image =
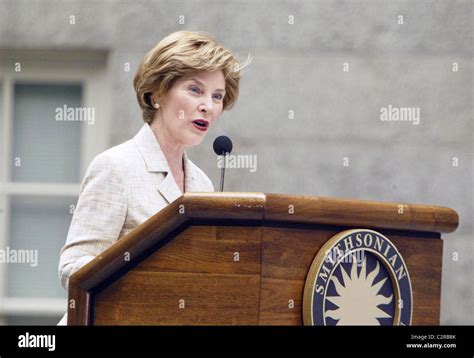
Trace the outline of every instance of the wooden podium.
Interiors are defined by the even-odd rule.
[[[404,260],[411,280],[412,298],[412,316],[410,325],[439,325],[443,241],[440,234],[454,231],[458,224],[458,215],[453,209],[433,206],[326,198],[321,197],[255,193],[186,193],[121,239],[73,275],[69,282],[68,325],[303,325],[303,300],[306,282],[315,257],[328,240],[338,233],[350,229],[371,229],[390,239]],[[306,288],[308,296],[312,294],[312,288]]]

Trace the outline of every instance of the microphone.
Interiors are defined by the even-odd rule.
[[[224,186],[225,160],[225,156],[231,152],[233,147],[233,146],[232,142],[230,138],[226,136],[219,136],[214,140],[213,147],[214,151],[218,156],[222,154],[224,161],[224,163],[221,169],[220,187],[220,191],[223,192]]]

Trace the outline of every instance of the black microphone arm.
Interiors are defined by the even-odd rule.
[[[221,169],[220,186],[220,191],[223,192],[224,186],[225,167],[226,153],[227,155],[227,153],[223,151],[221,155],[223,155],[224,164],[223,165]]]

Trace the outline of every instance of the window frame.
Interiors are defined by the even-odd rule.
[[[0,132],[2,139],[0,154],[0,231],[0,248],[5,248],[10,243],[10,205],[12,197],[20,195],[53,197],[57,196],[73,198],[74,205],[79,194],[80,183],[91,160],[110,145],[108,135],[110,127],[110,89],[107,84],[110,83],[106,69],[106,54],[101,52],[55,51],[1,51],[0,56],[0,83],[2,87],[1,94]],[[81,128],[80,161],[80,178],[78,183],[58,183],[14,182],[11,179],[13,132],[14,87],[16,83],[47,84],[76,84],[82,87],[81,106],[94,107],[96,115],[94,125],[83,123]],[[0,262],[0,324],[5,324],[7,316],[44,316],[53,317],[66,313],[67,299],[35,297],[7,297],[8,273],[8,265]],[[15,63],[21,63],[21,72],[15,72]],[[57,275],[54,279],[60,284]]]

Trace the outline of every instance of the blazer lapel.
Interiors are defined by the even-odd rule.
[[[183,159],[184,163],[185,179],[185,192],[195,192],[200,191],[199,189],[199,185],[197,177],[197,172],[196,174],[192,163],[188,157],[186,152],[184,152],[184,156]]]
[[[165,177],[163,181],[159,184],[157,188],[158,190],[168,202],[169,203],[173,202],[175,200],[181,196],[182,194],[178,187],[174,178],[171,172],[168,172]]]
[[[181,196],[182,194],[175,181],[161,147],[148,123],[145,124],[133,139],[146,164],[147,170],[151,173],[163,173],[165,176],[163,180],[157,185],[157,189],[169,204]]]

